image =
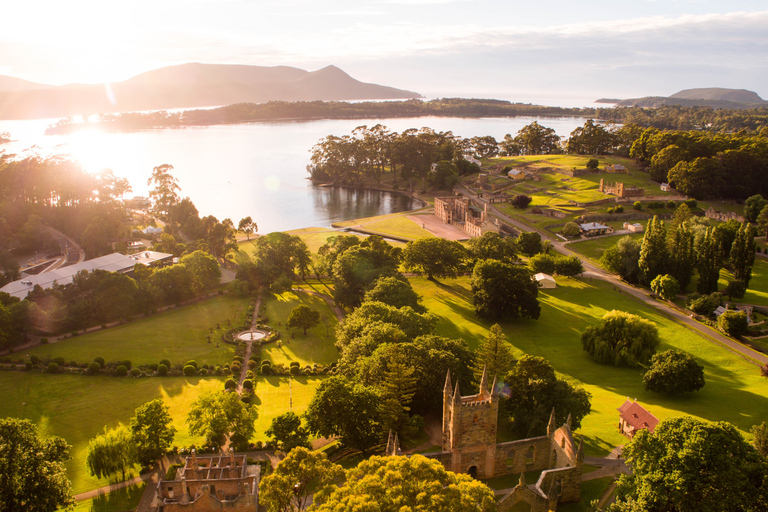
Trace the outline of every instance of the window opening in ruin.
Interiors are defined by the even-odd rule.
[[[530,446],[527,452],[525,457],[526,459],[526,464],[531,465],[529,464],[533,464],[534,461],[535,451],[533,446]]]

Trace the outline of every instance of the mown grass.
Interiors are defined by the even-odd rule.
[[[598,264],[604,251],[609,248],[615,245],[619,240],[625,236],[629,236],[640,244],[643,239],[644,233],[631,233],[628,234],[596,238],[589,240],[585,240],[569,243],[568,248],[574,251],[578,252]]]
[[[561,512],[591,512],[592,509],[590,505],[592,501],[600,499],[613,481],[615,477],[609,476],[601,478],[587,481],[581,483],[581,499],[577,502],[559,504],[557,510]]]
[[[582,386],[592,394],[592,413],[585,418],[578,433],[585,436],[585,451],[591,455],[605,454],[613,447],[627,441],[616,431],[617,409],[627,397],[639,399],[660,419],[687,414],[709,420],[724,420],[733,423],[748,437],[750,428],[768,415],[768,397],[757,367],[672,321],[662,314],[613,289],[611,285],[598,280],[559,279],[557,290],[540,290],[541,315],[538,320],[523,319],[501,323],[516,357],[529,354],[545,357],[563,378]],[[582,351],[580,340],[581,332],[588,326],[597,323],[604,314],[613,309],[618,309],[642,316],[657,324],[662,342],[659,350],[676,348],[693,354],[705,369],[706,386],[699,392],[684,397],[667,397],[646,391],[642,385],[642,369],[620,368],[597,364]],[[487,333],[491,323],[475,318],[468,278],[432,282],[422,278],[411,278],[414,287],[424,298],[424,306],[440,318],[437,328],[438,335],[464,338],[472,348],[476,348]]]
[[[146,488],[146,484],[142,483],[108,493],[100,495],[94,498],[81,501],[76,503],[73,512],[122,512],[130,510],[135,510],[139,503]]]
[[[275,342],[262,346],[262,358],[267,359],[274,363],[282,363],[287,366],[293,361],[298,361],[302,366],[314,363],[329,364],[338,359],[339,355],[335,345],[335,331],[338,321],[332,309],[322,298],[303,292],[290,291],[277,295],[272,295],[262,298],[262,303],[266,309],[266,314],[269,319],[268,324],[280,333],[281,348]],[[316,326],[307,330],[306,336],[301,329],[288,329],[286,325],[288,317],[293,309],[300,305],[305,305],[320,313],[320,323]]]
[[[412,215],[416,212],[401,213],[372,217],[343,222],[334,224],[334,227],[350,227],[374,234],[379,234],[383,236],[392,236],[405,239],[413,240],[424,237],[430,237],[434,236],[430,232],[406,217]]]
[[[223,378],[147,378],[142,379],[59,375],[16,372],[0,372],[0,393],[4,397],[0,404],[0,417],[26,418],[35,423],[43,436],[54,435],[62,437],[73,447],[71,451],[72,458],[66,465],[68,478],[72,481],[75,494],[107,485],[117,480],[98,479],[88,474],[86,463],[88,441],[103,431],[104,426],[112,428],[120,422],[127,425],[136,408],[147,401],[160,398],[168,405],[177,431],[174,442],[176,446],[200,445],[204,439],[190,434],[185,420],[192,404],[203,392],[223,389]],[[321,379],[311,377],[292,377],[290,387],[288,377],[258,377],[255,382],[257,399],[254,404],[257,411],[255,440],[266,440],[264,433],[275,417],[288,411],[292,399],[292,410],[298,414],[304,413]],[[134,469],[133,476],[139,474]]]
[[[221,365],[230,362],[234,353],[233,346],[222,342],[222,334],[229,328],[243,324],[249,299],[228,294],[167,311],[122,325],[36,347],[24,352],[40,356],[63,357],[66,361],[91,362],[96,357],[102,357],[107,361],[130,360],[134,365],[157,363],[166,357],[174,364],[181,364],[193,358],[200,364],[212,364]],[[208,335],[212,341],[208,344]]]

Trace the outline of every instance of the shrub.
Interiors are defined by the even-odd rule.
[[[24,363],[24,365],[26,370],[29,371],[34,367],[33,363],[30,361],[28,361]]]
[[[610,207],[607,209],[607,213],[609,214],[613,214],[615,212],[615,208],[614,207]]]
[[[301,375],[301,371],[300,367],[291,367],[290,370],[290,374],[294,376],[296,376]]]
[[[125,361],[121,361],[120,364],[121,365],[125,366],[126,368],[130,370],[132,365],[130,360],[123,360]]]
[[[569,222],[564,225],[561,232],[564,236],[569,237],[576,237],[580,235],[580,229],[578,225],[574,222]]]
[[[160,376],[166,376],[168,372],[168,368],[169,367],[164,364],[159,364],[157,368],[157,374]]]
[[[674,394],[697,391],[704,386],[704,369],[690,354],[673,349],[653,355],[651,367],[642,377],[646,387],[650,391],[668,394]]]
[[[249,379],[253,379],[255,376],[253,372],[254,371],[248,370],[246,373],[246,378]]]
[[[120,364],[115,370],[115,375],[120,376],[126,376],[128,373],[128,368],[124,365]]]
[[[236,388],[237,388],[237,383],[234,379],[230,378],[225,381],[225,390],[232,390]]]
[[[233,358],[233,361],[238,361],[236,362],[240,363],[244,362],[244,358],[243,357],[239,355],[235,355]]]
[[[273,374],[273,370],[271,366],[262,366],[261,373],[264,375],[271,375]]]
[[[253,381],[250,379],[245,379],[243,382],[242,387],[245,389],[252,390],[254,386]]]
[[[746,313],[742,311],[727,310],[718,317],[717,324],[719,330],[733,337],[738,337],[746,333],[748,326],[748,319]]]
[[[649,363],[660,342],[657,328],[654,323],[636,315],[621,311],[613,310],[604,315],[598,325],[587,327],[581,337],[583,349],[597,362],[613,364],[617,366],[628,366],[633,367]]]
[[[101,367],[98,362],[93,362],[89,364],[88,369],[88,373],[92,375],[94,375],[98,373],[101,368]]]
[[[172,366],[171,362],[167,359],[162,359],[160,362],[161,365],[165,365],[167,369],[168,368],[171,368]]]
[[[157,371],[159,365],[155,363],[151,363],[146,366],[146,368],[149,370],[153,372]]]
[[[696,208],[697,206],[697,200],[692,198],[685,200],[684,203],[685,204],[691,209]]]
[[[204,368],[201,368],[198,373],[202,376],[206,376],[208,374],[208,370]]]
[[[639,201],[635,201],[633,204],[633,209],[638,211],[642,210],[642,203]]]
[[[140,376],[142,372],[141,371],[139,368],[132,368],[129,373],[132,377],[136,377]]]
[[[42,345],[43,344],[47,344],[49,343],[49,339],[46,337],[42,337],[40,341]]]
[[[58,364],[54,362],[50,362],[47,368],[49,373],[58,373],[59,369],[59,365]]]
[[[99,356],[99,357],[94,358],[94,362],[99,364],[100,368],[102,368],[104,367],[106,363],[104,358]]]
[[[624,211],[624,207],[621,205],[619,205],[615,207],[615,212],[618,213],[623,213]]]
[[[599,165],[599,162],[597,158],[591,158],[587,161],[586,166],[586,168],[593,170],[597,170]]]
[[[197,374],[197,369],[193,366],[191,365],[187,365],[183,367],[183,372],[185,376],[193,376]]]
[[[256,361],[252,359],[250,359],[248,363],[248,367],[251,369],[253,369],[260,364]]]
[[[34,366],[40,363],[40,357],[34,354],[30,356],[30,360]]]
[[[270,287],[270,291],[276,294],[279,294],[290,290],[293,283],[291,279],[285,275],[280,275]]]
[[[60,366],[65,366],[65,360],[63,357],[59,356],[52,359],[52,361]]]
[[[183,366],[193,366],[195,369],[196,370],[199,368],[197,362],[194,360],[190,360]]]
[[[677,208],[677,204],[672,200],[671,200],[666,203],[666,207],[669,209],[675,209]]]

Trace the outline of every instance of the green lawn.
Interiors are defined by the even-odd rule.
[[[560,512],[591,512],[590,503],[594,500],[598,500],[608,488],[615,478],[610,476],[583,482],[581,485],[581,501],[568,503],[558,505],[557,510]]]
[[[342,222],[334,224],[334,227],[354,227],[363,231],[384,236],[392,236],[412,240],[424,237],[430,237],[434,236],[427,230],[407,218],[408,215],[414,215],[415,212],[405,212]]]
[[[136,509],[146,488],[146,484],[142,483],[101,495],[95,498],[81,501],[75,505],[73,512],[122,512]]]
[[[227,320],[233,326],[242,325],[249,299],[228,294],[167,311],[122,325],[40,346],[24,352],[41,356],[64,357],[66,361],[90,362],[99,355],[107,361],[129,360],[135,365],[158,362],[165,357],[175,364],[181,364],[193,358],[200,364],[211,364],[222,365],[231,361],[234,353],[234,346],[221,342],[221,335],[228,329]],[[212,343],[206,340],[210,334]]]
[[[752,272],[752,277],[749,283],[749,287],[746,294],[742,299],[738,299],[739,302],[768,306],[768,260],[758,257],[756,257]]]
[[[67,463],[67,473],[76,494],[106,485],[111,482],[90,476],[85,464],[88,441],[103,431],[104,426],[114,427],[120,422],[127,424],[138,406],[156,398],[162,398],[169,407],[177,432],[174,443],[177,447],[200,443],[204,440],[190,434],[185,422],[191,404],[203,391],[223,389],[223,378],[142,378],[144,379],[58,375],[17,372],[0,372],[0,392],[4,399],[0,402],[0,417],[27,418],[34,422],[43,435],[56,435],[64,438],[73,448],[71,452],[73,459]],[[303,413],[322,379],[314,377],[292,377],[290,387],[288,377],[261,377],[256,380],[256,405],[258,414],[254,440],[266,440],[264,433],[275,417],[289,410],[289,403],[292,398],[293,411],[299,414]]]
[[[589,281],[558,278],[559,289],[541,290],[539,295],[542,311],[539,320],[519,320],[501,323],[517,357],[527,353],[545,357],[564,378],[581,385],[592,394],[592,413],[583,420],[579,433],[585,436],[586,452],[591,455],[604,454],[613,447],[626,441],[616,430],[617,409],[627,397],[639,399],[660,419],[687,414],[710,420],[724,420],[734,423],[748,438],[750,427],[768,417],[768,398],[765,391],[765,384],[756,367],[685,328],[674,323],[658,312],[612,289],[611,285],[597,280]],[[706,387],[691,396],[671,398],[646,391],[642,385],[640,369],[617,368],[594,363],[581,349],[580,334],[589,325],[596,323],[604,314],[614,308],[640,315],[656,323],[662,340],[661,350],[673,347],[692,353],[705,368]],[[472,305],[469,279],[445,280],[435,283],[422,278],[411,278],[414,288],[423,296],[426,309],[440,317],[437,329],[438,334],[452,338],[463,337],[474,349],[487,333],[491,323],[476,319]]]
[[[328,304],[321,298],[307,293],[290,291],[277,295],[264,296],[262,302],[266,307],[266,314],[269,319],[268,324],[279,332],[283,345],[279,348],[275,342],[262,346],[262,357],[274,363],[282,363],[286,365],[293,361],[298,361],[302,366],[314,363],[329,364],[339,358],[338,351],[334,345],[335,339],[335,330],[338,322],[334,313]],[[291,330],[286,327],[287,320],[292,310],[302,304],[307,306],[320,313],[320,324],[308,330],[305,336],[302,330]]]
[[[633,233],[626,235],[620,235],[597,238],[589,240],[585,240],[569,243],[568,248],[574,251],[578,252],[597,263],[598,263],[604,251],[610,247],[614,246],[619,240],[625,236],[629,236],[640,244],[643,239],[644,233]]]

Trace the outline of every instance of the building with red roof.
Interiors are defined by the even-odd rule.
[[[640,430],[647,430],[652,433],[659,421],[656,417],[644,408],[635,400],[634,402],[628,398],[617,410],[619,411],[619,429],[623,435],[630,439]]]

